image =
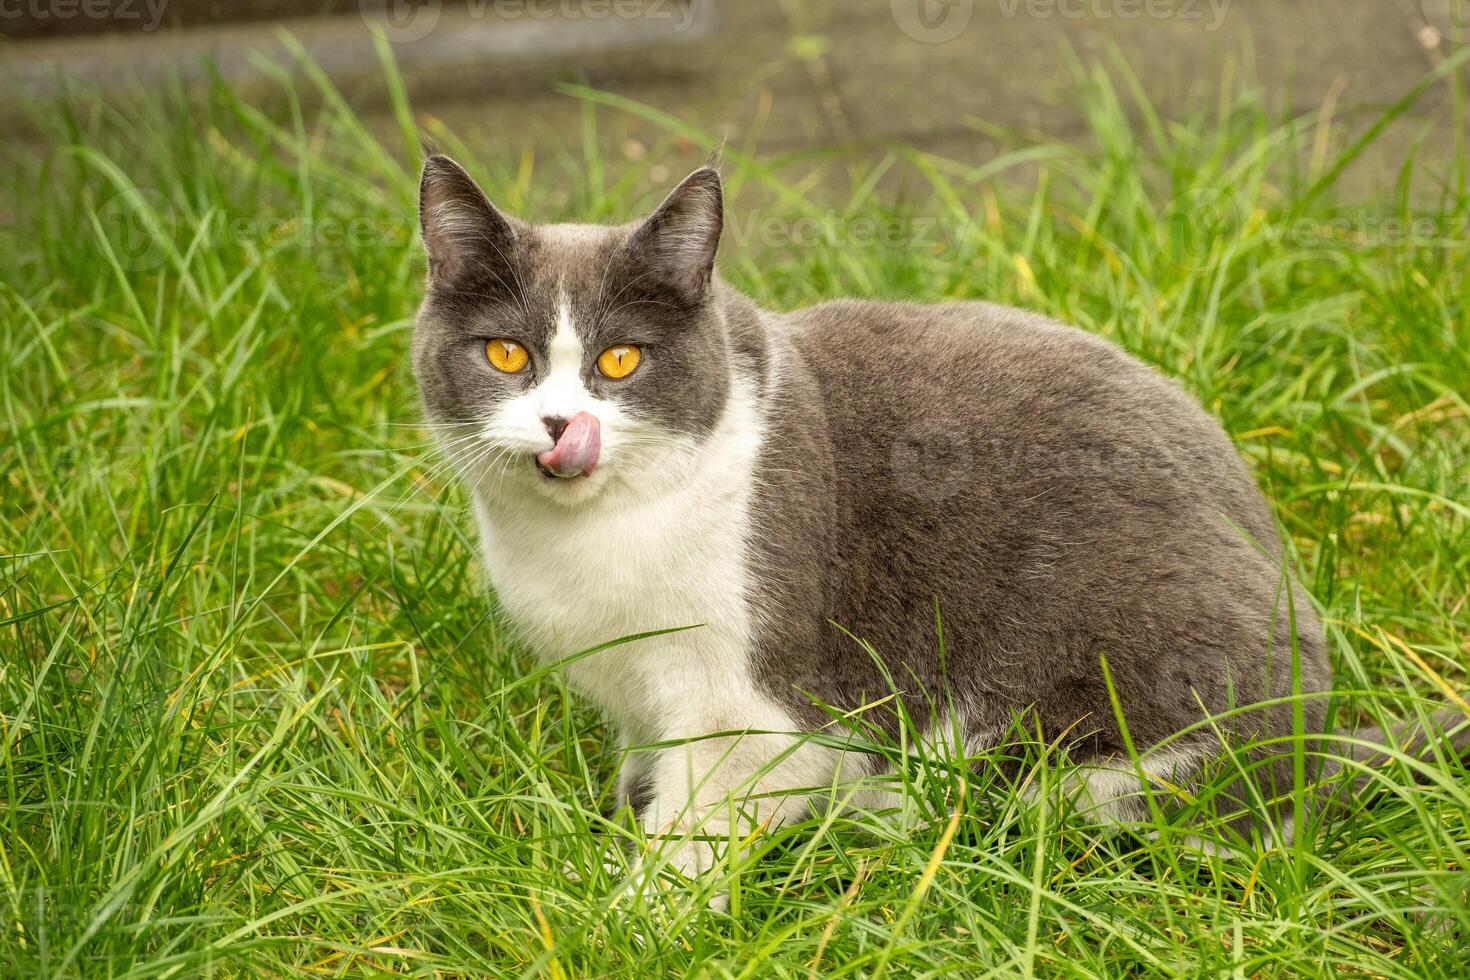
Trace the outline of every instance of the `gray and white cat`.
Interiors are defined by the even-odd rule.
[[[713,168],[696,170],[645,220],[622,226],[531,225],[499,212],[458,164],[436,155],[424,166],[420,208],[430,285],[417,321],[413,361],[428,417],[457,459],[472,496],[487,568],[498,600],[538,654],[556,660],[633,633],[697,626],[616,646],[568,664],[569,681],[602,708],[626,744],[684,743],[628,756],[619,787],[650,833],[675,837],[673,865],[688,874],[709,866],[714,840],[730,839],[733,797],[747,820],[781,822],[806,812],[805,791],[831,786],[839,776],[873,774],[872,759],[802,733],[840,734],[842,714],[892,733],[902,707],[933,739],[975,752],[1003,744],[1018,717],[1089,765],[1078,791],[1107,818],[1140,813],[1140,779],[1116,720],[1102,658],[1147,774],[1187,784],[1222,753],[1222,736],[1247,742],[1291,736],[1287,704],[1232,712],[1291,695],[1294,647],[1304,693],[1325,692],[1331,682],[1322,629],[1311,604],[1286,572],[1269,508],[1220,427],[1177,387],[1104,340],[1025,312],[977,302],[935,306],[842,300],[782,315],[764,310],[720,280],[713,268],[722,227],[722,183]],[[1263,782],[1291,787],[1289,762],[1262,759]],[[1306,732],[1322,731],[1326,701],[1304,700]]]

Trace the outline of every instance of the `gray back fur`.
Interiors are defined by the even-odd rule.
[[[1300,589],[1292,593],[1293,635],[1277,534],[1265,502],[1220,426],[1174,384],[1097,337],[1017,310],[979,303],[934,306],[838,301],[780,318],[788,374],[776,393],[778,426],[768,451],[761,542],[771,582],[763,601],[774,623],[761,658],[769,686],[800,708],[806,692],[848,711],[888,692],[887,672],[921,719],[952,696],[976,738],[1004,732],[1014,713],[1034,713],[1048,739],[1068,732],[1093,755],[1124,752],[1101,664],[1105,657],[1134,741],[1149,746],[1214,713],[1290,694],[1295,641],[1307,692],[1331,685],[1320,623]],[[1242,735],[1290,732],[1290,711],[1285,708],[1238,718]],[[883,658],[883,671],[859,645],[833,622],[869,642]],[[1320,726],[1323,704],[1308,707],[1308,725]],[[943,659],[936,627],[936,609],[943,621]]]

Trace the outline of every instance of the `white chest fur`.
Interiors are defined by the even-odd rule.
[[[748,659],[755,625],[750,607],[750,504],[762,430],[750,392],[734,392],[720,424],[690,461],[693,466],[677,486],[644,493],[636,487],[610,486],[602,496],[572,508],[539,499],[508,501],[477,497],[475,504],[485,561],[499,600],[538,655],[554,661],[622,637],[653,630],[694,627],[685,631],[614,646],[568,665],[570,683],[597,703],[629,736],[648,737],[693,725],[708,730],[710,712],[728,704],[731,728],[748,726],[752,691]]]

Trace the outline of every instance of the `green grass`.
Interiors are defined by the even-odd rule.
[[[616,907],[601,848],[625,825],[608,817],[617,760],[596,718],[510,640],[480,582],[463,501],[426,444],[404,355],[423,269],[414,233],[416,122],[388,68],[398,126],[374,136],[319,76],[282,84],[280,105],[260,111],[217,84],[207,94],[88,97],[33,108],[41,144],[5,148],[0,399],[0,973],[121,977],[318,974],[835,976],[840,975],[1461,975],[1470,938],[1466,769],[1450,759],[1385,772],[1368,806],[1316,826],[1295,846],[1193,860],[1165,838],[1102,834],[1064,806],[1024,804],[989,771],[915,760],[903,771],[913,804],[901,819],[834,814],[770,833],[715,878],[736,888],[732,915],[711,913],[686,888]],[[939,160],[907,149],[813,151],[778,159],[725,150],[733,234],[721,259],[726,276],[773,308],[842,295],[987,298],[1038,309],[1111,338],[1180,381],[1220,418],[1268,493],[1330,631],[1345,717],[1395,719],[1465,687],[1470,650],[1470,207],[1463,160],[1417,158],[1411,145],[1381,200],[1344,200],[1335,180],[1370,127],[1282,117],[1247,91],[1228,91],[1178,123],[1157,118],[1123,66],[1075,70],[1093,136],[1079,146],[1026,143],[996,161]],[[655,192],[652,166],[719,137],[598,92],[571,91],[586,102],[584,142],[556,159],[482,159],[428,121],[428,137],[467,161],[506,207],[540,219],[623,220]],[[600,157],[600,128],[632,118],[665,134],[642,163]],[[813,248],[779,244],[797,220],[825,230]],[[1038,750],[1025,778],[1054,787],[1053,761]]]

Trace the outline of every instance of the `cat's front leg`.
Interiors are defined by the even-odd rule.
[[[649,752],[636,750],[637,741],[627,729],[619,731],[618,744],[621,761],[617,776],[616,799],[617,808],[620,812],[624,807],[631,808],[636,815],[646,808],[651,790],[651,779],[650,772],[651,756]]]
[[[637,785],[648,793],[646,801],[636,812],[648,839],[648,851],[641,857],[634,884],[640,884],[667,867],[692,880],[714,869],[721,858],[749,838],[754,831],[775,827],[807,814],[810,791],[829,783],[834,772],[835,754],[793,733],[771,733],[770,729],[748,730],[730,734],[731,727],[713,722],[700,728],[698,734],[671,731],[662,740],[682,743],[653,752]],[[728,906],[728,894],[723,888],[710,899],[710,906],[721,909]]]

